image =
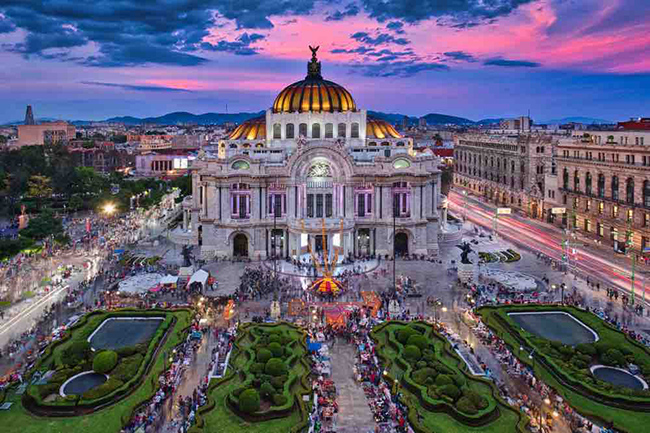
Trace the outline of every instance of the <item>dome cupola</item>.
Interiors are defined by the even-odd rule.
[[[307,66],[308,73],[305,79],[294,83],[288,86],[279,93],[273,104],[273,112],[277,113],[286,112],[337,112],[356,111],[356,105],[352,96],[345,88],[336,83],[322,79],[321,71],[321,63],[316,56],[318,46],[314,48],[310,47],[313,56]]]

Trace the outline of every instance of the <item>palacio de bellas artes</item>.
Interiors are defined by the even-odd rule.
[[[307,76],[281,90],[272,105],[263,116],[245,121],[211,151],[202,152],[192,165],[192,197],[185,198],[183,227],[195,245],[200,245],[202,258],[241,256],[253,258],[282,257],[298,257],[313,252],[338,250],[340,258],[362,254],[392,254],[393,218],[398,227],[395,241],[397,254],[437,254],[442,211],[439,158],[431,155],[419,156],[414,152],[412,139],[403,137],[389,122],[369,117],[365,109],[358,109],[350,92],[340,85],[323,79],[316,47],[307,66]]]

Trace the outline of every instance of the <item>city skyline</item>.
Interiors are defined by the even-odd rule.
[[[42,2],[0,0],[0,61],[9,66],[2,71],[0,123],[22,119],[26,104],[33,105],[38,117],[94,120],[125,115],[140,117],[156,116],[175,111],[201,112],[256,111],[268,108],[283,85],[303,78],[309,55],[308,45],[319,45],[324,77],[349,88],[360,108],[419,116],[433,112],[475,119],[524,115],[530,110],[534,119],[586,116],[616,121],[643,115],[650,98],[650,62],[643,55],[650,46],[650,4],[637,0],[604,1],[504,0],[493,2],[425,2],[415,10],[405,1],[382,2],[371,0],[336,3],[305,0],[288,4],[264,1],[233,3],[216,1],[159,1],[149,6],[133,1],[115,2],[101,1],[85,6],[65,0]]]

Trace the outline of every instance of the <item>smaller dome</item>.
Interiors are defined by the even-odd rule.
[[[266,127],[265,116],[260,116],[258,117],[247,120],[238,126],[228,137],[229,140],[262,140],[266,139]]]
[[[366,127],[366,134],[367,138],[383,139],[386,138],[403,138],[395,129],[391,124],[383,120],[375,118],[368,117]]]

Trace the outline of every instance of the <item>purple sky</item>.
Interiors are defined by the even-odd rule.
[[[650,114],[650,0],[403,0],[352,0],[336,1],[290,0],[98,0],[83,2],[72,0],[0,0],[0,122],[23,119],[26,104],[33,105],[36,116],[75,119],[101,119],[117,115],[154,116],[173,111],[220,112],[254,111],[269,108],[276,94],[286,85],[303,78],[310,55],[307,45],[319,45],[324,77],[347,87],[361,108],[414,115],[436,112],[477,119],[527,114],[528,109],[537,121],[568,116],[585,116],[614,120]]]

